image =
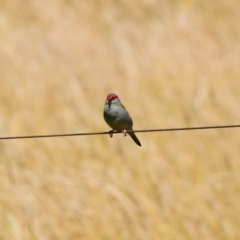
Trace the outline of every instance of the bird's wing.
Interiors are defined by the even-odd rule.
[[[126,109],[122,103],[120,101],[119,106],[120,106],[125,109]]]

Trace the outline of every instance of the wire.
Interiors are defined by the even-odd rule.
[[[137,130],[127,130],[126,132],[128,133],[133,132],[137,133],[156,132],[178,131],[198,130],[216,129],[233,128],[240,128],[240,124],[236,125],[230,125],[210,126],[193,127],[173,128],[157,129]],[[6,140],[21,139],[40,138],[44,138],[63,137],[82,136],[96,135],[100,135],[109,134],[109,130],[108,132],[102,132],[82,133],[76,133],[58,134],[38,135],[18,136],[12,136],[4,137],[0,137],[0,140]],[[113,134],[121,133],[121,131],[112,131]]]

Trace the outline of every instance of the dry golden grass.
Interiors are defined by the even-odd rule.
[[[150,0],[94,1],[60,0],[0,1],[0,67],[1,77],[0,100],[0,124],[1,136],[60,133],[104,131],[109,129],[102,118],[103,103],[108,92],[116,92],[133,117],[135,129],[141,129],[240,123],[239,103],[240,99],[240,6],[237,0],[204,1],[200,0],[164,1]],[[186,132],[172,132],[137,134],[143,146],[139,148],[131,139],[116,135],[112,138],[102,136],[4,141],[0,142],[0,239],[6,240],[63,239],[114,239],[118,240],[197,239],[240,239],[240,129]]]

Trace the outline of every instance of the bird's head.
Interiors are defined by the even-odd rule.
[[[112,104],[119,106],[123,108],[125,108],[116,94],[112,93],[111,93],[107,95],[107,98],[105,104],[107,104],[109,106],[109,110]]]
[[[111,93],[107,95],[107,101],[110,102],[111,102],[115,99],[119,99],[117,95],[113,93]]]

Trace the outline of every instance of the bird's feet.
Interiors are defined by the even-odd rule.
[[[122,132],[124,137],[127,136],[127,130],[125,128]]]
[[[114,130],[110,130],[109,133],[109,135],[112,139],[113,135]]]

